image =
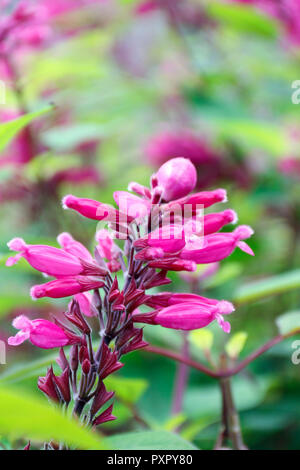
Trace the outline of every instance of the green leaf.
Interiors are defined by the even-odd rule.
[[[213,334],[210,330],[203,328],[205,329],[200,329],[191,331],[189,334],[189,339],[192,344],[202,350],[207,351],[211,349],[213,342]]]
[[[53,110],[53,104],[41,110],[24,115],[8,122],[6,122],[0,125],[0,152],[6,147],[16,134],[29,124],[33,120]]]
[[[268,37],[274,37],[277,33],[277,24],[275,20],[266,15],[262,12],[251,7],[253,6],[233,4],[228,4],[214,1],[207,6],[208,12],[216,19],[226,25],[240,32],[249,32]]]
[[[225,346],[225,349],[229,357],[233,358],[233,359],[237,358],[243,349],[247,339],[248,335],[246,332],[241,331],[234,334],[230,339]]]
[[[99,450],[109,448],[107,442],[104,446],[103,438],[84,428],[76,421],[69,418],[45,402],[37,398],[22,392],[7,388],[0,387],[0,400],[1,404],[0,423],[0,433],[20,438],[33,439],[48,441],[53,439],[59,442],[64,442],[71,446],[78,447],[82,449],[95,449]]]
[[[295,270],[265,279],[259,280],[245,285],[240,287],[236,291],[233,296],[233,301],[239,304],[243,304],[257,301],[263,298],[273,295],[277,295],[300,287],[300,270]]]
[[[298,311],[294,311],[288,312],[280,316],[276,319],[276,324],[280,333],[280,334],[285,335],[289,334],[297,330],[300,330],[300,310]]]
[[[165,431],[147,431],[141,432],[124,433],[115,435],[109,439],[110,444],[117,450],[194,450],[198,449],[194,445],[175,434]]]
[[[15,366],[10,368],[0,375],[0,379],[2,384],[12,384],[21,382],[29,378],[36,377],[42,372],[49,366],[54,363],[57,356],[57,350],[51,354],[47,355],[40,359],[33,361],[24,363],[20,363]]]
[[[138,401],[145,391],[147,389],[148,385],[147,381],[143,379],[136,379],[126,378],[114,376],[110,376],[105,379],[105,383],[108,389],[114,390],[117,397],[126,403],[134,403]]]
[[[270,153],[275,156],[279,156],[287,150],[287,141],[283,131],[279,126],[263,121],[257,121],[246,119],[232,119],[222,121],[220,132],[226,138],[231,138],[238,142],[249,150],[254,150],[258,148]]]

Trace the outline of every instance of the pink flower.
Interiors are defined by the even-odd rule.
[[[155,317],[155,322],[160,325],[168,328],[186,330],[191,330],[206,327],[216,319],[220,326],[227,334],[230,332],[230,322],[224,321],[223,314],[230,314],[235,309],[229,302],[223,301],[213,301],[209,299],[202,298],[203,302],[194,299],[176,303],[159,311]]]
[[[126,214],[132,219],[142,218],[149,214],[151,209],[151,205],[150,201],[141,198],[135,195],[129,193],[125,191],[116,191],[113,196],[116,203],[120,209],[121,213]]]
[[[85,217],[95,220],[99,220],[116,221],[117,217],[118,211],[111,206],[91,199],[83,198],[78,198],[72,195],[68,195],[64,197],[62,202],[65,209],[72,209],[78,212]]]
[[[197,180],[197,174],[194,166],[191,161],[185,158],[173,158],[161,166],[156,174],[158,185],[163,188],[163,200],[168,201],[178,198],[184,197],[195,188]]]
[[[33,286],[30,291],[31,295],[34,300],[44,297],[57,298],[67,297],[94,289],[103,287],[105,283],[97,277],[79,276],[75,277],[67,277],[48,282],[48,283]]]
[[[188,260],[184,260],[176,258],[167,258],[165,259],[150,261],[148,266],[153,268],[167,270],[178,272],[181,271],[195,272],[197,268],[197,266],[195,262]]]
[[[176,305],[179,303],[197,303],[198,305],[209,306],[213,306],[218,307],[219,310],[222,310],[222,313],[230,313],[235,310],[233,306],[230,302],[223,300],[210,299],[196,294],[186,293],[160,292],[162,293],[152,295],[147,299],[146,304],[150,307],[155,309],[159,309],[163,307],[167,307],[172,305]]]
[[[55,324],[47,320],[42,319],[30,320],[27,316],[22,315],[15,318],[13,322],[13,326],[20,331],[14,336],[8,338],[8,344],[15,346],[22,344],[25,340],[29,339],[33,345],[45,349],[55,348],[75,344],[81,344],[81,338],[64,330]]]
[[[202,206],[205,208],[209,207],[214,204],[219,203],[223,203],[227,202],[227,195],[226,190],[221,188],[216,190],[210,191],[204,191],[200,192],[175,200],[171,201],[165,206],[165,210],[174,210],[174,206],[176,206],[184,208],[185,206],[188,208],[190,207],[192,212],[196,213],[198,209]]]
[[[121,265],[119,261],[120,249],[114,242],[108,230],[103,229],[96,232],[96,239],[98,243],[97,249],[101,257],[108,260],[108,267],[111,272],[116,272],[121,269]]]
[[[97,312],[94,307],[92,301],[92,294],[89,292],[85,292],[83,293],[79,293],[74,295],[74,299],[78,302],[80,309],[81,312],[85,315],[89,317],[96,316]]]
[[[175,253],[181,250],[185,245],[184,227],[180,225],[169,224],[171,225],[166,225],[151,232],[146,236],[139,239],[134,242],[134,246],[139,249],[155,248],[163,250],[164,253]]]
[[[86,247],[79,242],[74,239],[69,233],[65,232],[64,232],[59,235],[58,234],[57,240],[61,247],[67,252],[76,257],[80,259],[86,260],[89,262],[94,262],[93,258],[90,253],[86,248]]]
[[[249,226],[241,225],[231,233],[224,233],[207,235],[204,239],[204,244],[203,248],[197,249],[192,249],[192,243],[190,243],[189,249],[183,249],[180,254],[180,258],[194,261],[198,264],[203,264],[217,262],[229,256],[234,250],[237,247],[248,254],[255,256],[252,250],[243,240],[248,238],[253,234],[253,230]]]
[[[206,235],[217,232],[218,231],[226,225],[231,223],[233,224],[237,222],[237,215],[234,210],[229,209],[225,210],[225,211],[217,213],[213,213],[205,215],[204,218],[203,225],[204,235]]]
[[[14,251],[19,251],[20,253],[13,257],[8,258],[6,265],[11,266],[19,261],[20,257],[24,257],[32,267],[42,272],[51,276],[64,276],[77,275],[83,273],[84,269],[78,258],[60,249],[44,245],[27,245],[23,239],[19,238],[13,238],[8,244],[9,248]]]

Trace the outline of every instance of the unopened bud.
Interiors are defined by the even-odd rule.
[[[89,359],[85,359],[82,364],[82,370],[85,375],[87,375],[89,372],[91,367],[91,363],[90,363]]]

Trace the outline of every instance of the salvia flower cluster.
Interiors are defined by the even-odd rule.
[[[20,238],[15,238],[8,243],[9,248],[17,253],[6,261],[10,267],[23,257],[33,268],[54,279],[32,287],[31,294],[34,299],[45,297],[57,298],[72,297],[63,320],[30,319],[22,315],[14,319],[13,326],[20,331],[8,340],[8,344],[16,346],[28,339],[36,346],[42,348],[60,348],[58,360],[62,373],[56,377],[52,368],[38,380],[38,387],[53,401],[63,406],[74,403],[73,413],[82,416],[87,424],[94,426],[113,419],[112,405],[106,406],[114,394],[107,391],[103,381],[106,377],[122,367],[120,360],[123,355],[146,346],[140,324],[160,325],[167,328],[190,330],[205,327],[215,320],[227,334],[230,330],[230,323],[223,318],[234,311],[233,305],[229,301],[210,299],[195,294],[164,292],[154,293],[151,289],[171,283],[167,276],[168,271],[195,271],[198,264],[216,263],[229,256],[237,247],[249,254],[254,254],[244,240],[253,235],[249,226],[239,226],[232,232],[219,232],[226,224],[236,222],[236,214],[231,210],[203,215],[203,209],[226,200],[226,191],[221,189],[190,194],[196,184],[196,171],[189,159],[175,158],[167,162],[152,176],[150,189],[132,181],[129,186],[129,192],[119,191],[113,195],[118,208],[92,200],[68,195],[63,200],[63,208],[76,210],[82,216],[102,222],[107,226],[96,233],[96,247],[93,255],[80,243],[67,233],[60,234],[57,239],[61,248],[41,245],[30,245]],[[96,333],[92,331],[89,321],[89,317],[96,317],[98,321],[90,322],[98,325]],[[68,357],[64,350],[65,345],[71,347]]]

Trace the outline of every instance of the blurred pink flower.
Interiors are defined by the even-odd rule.
[[[234,181],[239,187],[247,187],[251,181],[251,172],[247,167],[245,162],[236,163],[227,155],[223,154],[210,146],[206,139],[199,137],[190,131],[186,130],[168,130],[160,132],[152,137],[145,146],[146,159],[152,166],[156,167],[161,165],[170,159],[176,157],[181,157],[189,159],[196,167],[198,177],[197,182],[197,188],[203,189],[219,182],[226,181]]]
[[[287,157],[279,161],[278,166],[279,171],[284,174],[292,178],[296,179],[300,179],[300,159],[296,157]]]

